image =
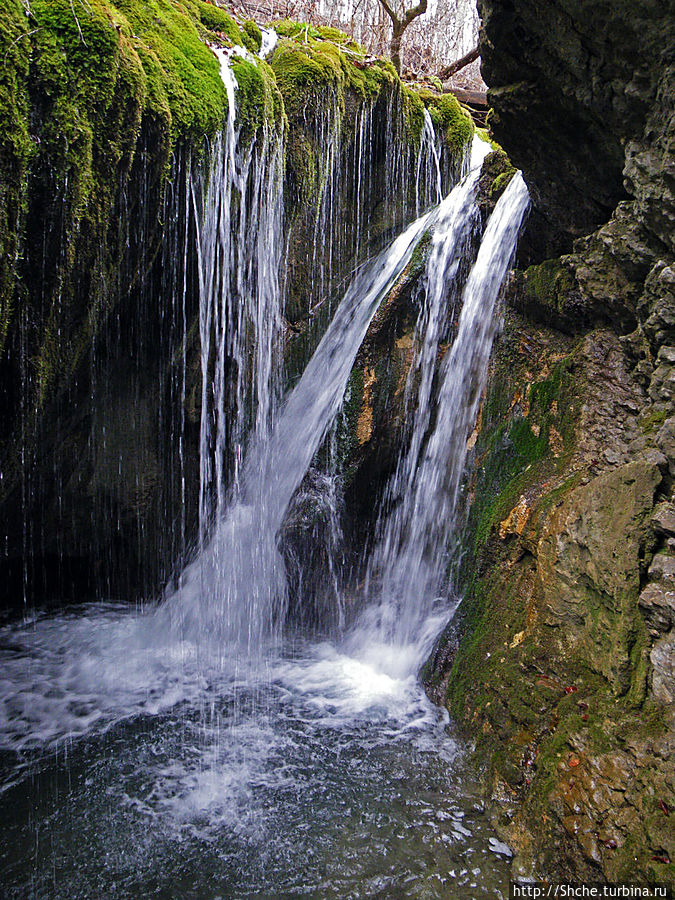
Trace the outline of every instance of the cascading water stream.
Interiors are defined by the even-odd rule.
[[[367,609],[350,642],[359,653],[382,653],[385,646],[397,672],[414,671],[422,662],[435,627],[423,628],[435,598],[447,580],[447,548],[456,523],[457,500],[465,464],[467,438],[475,422],[487,375],[487,368],[496,327],[495,304],[516,245],[520,227],[530,199],[522,176],[517,172],[497,204],[483,236],[478,255],[464,288],[457,334],[442,363],[434,423],[430,433],[428,428],[432,413],[430,389],[439,337],[437,320],[439,304],[454,273],[456,259],[447,251],[461,243],[461,236],[455,233],[457,219],[451,220],[451,227],[436,234],[427,269],[427,304],[422,322],[424,338],[418,358],[417,403],[410,446],[400,461],[388,492],[388,501],[398,500],[380,527],[379,540],[368,564],[367,589],[379,599]],[[464,183],[465,193],[457,202],[471,205],[471,190],[477,176],[470,176]]]
[[[262,59],[268,58],[275,48],[278,42],[278,36],[276,31],[272,27],[262,29],[262,37],[260,50],[258,55]]]
[[[378,305],[405,269],[422,235],[440,219],[452,215],[454,193],[445,203],[421,217],[355,277],[300,380],[284,404],[270,433],[256,431],[242,470],[239,489],[217,521],[211,541],[182,575],[180,588],[156,615],[163,625],[167,618],[180,635],[203,643],[212,638],[237,643],[250,654],[260,652],[281,625],[286,598],[284,566],[276,545],[277,534],[294,493],[298,488],[341,405],[353,362]]]
[[[248,435],[252,428],[263,441],[271,423],[279,392],[279,348],[281,329],[281,302],[279,272],[281,246],[283,135],[264,126],[258,140],[240,147],[236,113],[236,79],[229,65],[230,52],[218,49],[221,75],[229,98],[226,130],[216,138],[212,149],[207,183],[193,184],[199,270],[201,366],[202,374],[200,452],[200,545],[204,545],[213,522],[221,517],[228,497],[236,493]]]
[[[440,156],[440,150],[437,144],[438,140],[429,111],[425,107],[423,128],[421,142],[421,151],[418,157],[418,163],[416,179],[416,188],[417,208],[418,216],[421,211],[421,190],[424,186],[432,185],[435,190],[434,203],[439,204],[442,199],[442,178]]]

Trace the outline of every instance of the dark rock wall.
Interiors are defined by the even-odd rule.
[[[482,18],[481,53],[483,76],[490,89],[489,99],[494,111],[490,123],[497,140],[505,146],[513,162],[526,173],[536,207],[561,245],[605,222],[626,193],[622,179],[626,143],[642,139],[646,120],[656,96],[662,74],[672,55],[672,14],[660,0],[552,0],[543,4],[526,0],[480,0],[479,7]]]

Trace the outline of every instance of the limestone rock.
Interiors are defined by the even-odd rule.
[[[650,582],[640,594],[639,604],[652,634],[656,635],[667,631],[675,626],[675,585],[671,584],[670,586],[660,582]]]
[[[650,656],[653,669],[652,678],[652,690],[656,699],[666,704],[675,704],[675,633],[671,633],[657,642],[652,649]]]
[[[563,626],[589,666],[607,678],[620,694],[628,689],[630,676],[630,650],[635,639],[640,558],[648,538],[648,524],[655,492],[663,477],[656,463],[633,462],[599,476],[575,492],[550,515],[538,547],[538,571],[542,586],[547,624]]]
[[[675,416],[666,420],[656,436],[656,442],[658,446],[667,458],[669,463],[669,469],[671,476],[675,477]]]
[[[651,523],[655,530],[659,533],[670,536],[675,536],[675,504],[668,502],[661,502],[655,509],[651,519]]]

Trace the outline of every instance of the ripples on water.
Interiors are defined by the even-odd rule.
[[[299,644],[286,657],[272,656],[258,673],[240,670],[220,654],[209,668],[190,644],[150,644],[144,619],[107,606],[83,613],[42,619],[27,626],[3,628],[0,637],[2,667],[0,729],[4,774],[0,805],[3,824],[0,878],[10,898],[225,898],[506,897],[507,867],[471,785],[462,773],[463,748],[444,714],[430,704],[405,660],[415,648],[370,648],[369,656],[350,656],[331,644]]]

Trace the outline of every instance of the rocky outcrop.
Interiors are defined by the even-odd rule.
[[[675,803],[672,716],[665,694],[669,678],[668,647],[671,631],[666,583],[668,504],[658,499],[668,493],[668,462],[656,443],[658,432],[640,412],[645,398],[618,337],[605,328],[572,338],[508,311],[505,331],[496,349],[476,440],[467,533],[470,555],[464,566],[465,599],[451,633],[443,641],[426,673],[430,692],[474,735],[497,828],[516,851],[515,873],[592,878],[667,877],[673,852],[668,813]]]
[[[489,101],[494,110],[491,124],[497,140],[505,147],[515,165],[524,170],[537,208],[562,245],[606,222],[626,193],[622,180],[627,148],[644,139],[646,121],[662,88],[661,81],[670,63],[673,23],[657,0],[616,1],[598,5],[590,0],[557,0],[544,4],[523,0],[481,0],[479,6],[483,23],[480,46],[483,76],[489,87]]]
[[[516,873],[581,878],[672,880],[674,870],[671,817],[675,804],[673,689],[673,501],[675,433],[673,418],[673,218],[673,19],[653,2],[595,4],[566,0],[545,4],[483,0],[482,59],[494,112],[493,133],[525,175],[536,205],[520,259],[532,264],[512,278],[505,331],[496,346],[475,443],[466,536],[469,549],[463,576],[466,598],[448,643],[441,642],[426,673],[430,690],[474,735],[496,824],[516,851]]]

